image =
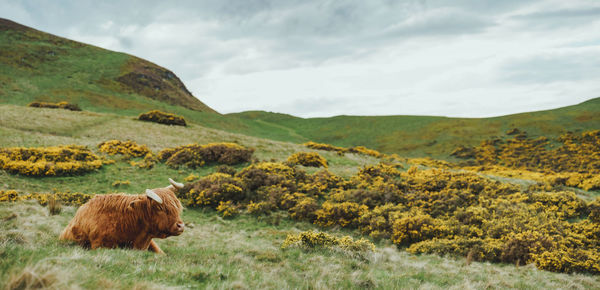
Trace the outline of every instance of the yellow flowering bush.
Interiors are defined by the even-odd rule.
[[[150,153],[150,149],[145,145],[139,145],[133,141],[108,140],[103,142],[98,145],[100,152],[106,153],[110,155],[120,154],[129,157],[140,157],[145,156]]]
[[[0,202],[14,202],[20,200],[18,192],[14,190],[5,190],[7,191],[0,190]]]
[[[253,164],[243,169],[235,175],[243,180],[249,190],[255,190],[263,186],[278,185],[292,189],[296,189],[296,169],[282,163],[268,162],[260,162],[262,163]]]
[[[312,149],[320,150],[337,152],[339,155],[343,155],[345,153],[353,153],[371,156],[377,158],[386,158],[390,157],[375,150],[367,148],[363,146],[358,146],[347,148],[335,146],[329,144],[319,143],[310,141],[303,144],[305,146]],[[395,156],[391,159],[396,159]]]
[[[158,163],[158,159],[156,157],[153,153],[149,152],[144,157],[142,161],[130,161],[131,166],[137,167],[145,169],[149,169],[153,168],[156,163]]]
[[[223,173],[213,173],[193,183],[186,185],[182,191],[182,192],[189,200],[188,206],[206,206],[215,208],[220,205],[221,202],[236,201],[243,201],[246,197],[243,182],[239,179]]]
[[[310,141],[303,144],[303,145],[309,148],[318,150],[331,151],[337,152],[338,154],[343,155],[347,150],[346,148],[334,146],[329,144],[318,143]]]
[[[125,187],[130,185],[130,181],[128,180],[120,181],[122,180],[118,180],[112,183],[113,188],[114,187]]]
[[[253,153],[254,149],[249,149],[234,143],[212,143],[203,145],[197,144],[192,144],[171,148],[167,148],[159,152],[158,158],[161,162],[165,162],[168,166],[176,168],[180,166],[186,166],[190,168],[196,168],[208,164],[217,163],[231,165],[238,164],[250,161]]]
[[[46,193],[32,193],[22,194],[14,190],[9,190],[5,191],[0,191],[0,202],[13,202],[25,200],[36,200],[42,205],[47,205],[50,200],[54,199],[66,205],[75,205],[79,206],[85,203],[94,196],[93,194],[75,193],[66,192]]]
[[[274,206],[272,203],[266,202],[258,202],[256,203],[252,201],[250,201],[246,207],[248,213],[254,215],[266,215],[270,214],[271,211],[274,210]]]
[[[433,218],[427,214],[419,213],[415,213],[395,220],[392,226],[392,242],[399,245],[409,245],[413,243],[435,238],[442,238],[450,234],[450,230],[444,225],[442,221]]]
[[[216,210],[225,218],[230,218],[235,216],[239,214],[239,210],[238,209],[232,202],[233,201],[225,201],[227,202],[220,201],[218,207],[217,205]]]
[[[81,108],[76,104],[72,104],[65,101],[57,102],[59,103],[41,102],[36,101],[28,104],[28,107],[47,108],[57,108],[69,110],[74,111],[81,111]]]
[[[158,123],[163,124],[170,125],[187,126],[186,122],[184,118],[175,114],[167,113],[157,110],[153,110],[146,113],[141,114],[138,116],[138,120]]]
[[[313,221],[316,217],[316,212],[319,206],[315,199],[308,197],[304,197],[306,198],[299,199],[294,206],[290,207],[288,211],[291,218],[298,220],[302,220]]]
[[[589,214],[588,219],[593,222],[598,223],[600,223],[600,197],[596,197],[595,201],[590,202],[587,207],[589,211]]]
[[[69,145],[63,146],[28,148],[17,147],[9,148],[0,148],[0,167],[10,173],[32,176],[49,176],[80,175],[95,170],[101,167],[104,163],[100,158],[84,146]]]
[[[315,224],[325,227],[336,225],[343,227],[356,227],[358,224],[358,220],[361,215],[365,214],[368,210],[367,206],[351,202],[333,203],[334,202],[325,201],[317,211],[315,212],[316,216]]]
[[[184,179],[185,182],[192,182],[200,178],[199,176],[192,173],[190,174],[186,177]]]
[[[359,229],[364,233],[375,239],[386,239],[391,237],[393,223],[402,217],[406,209],[403,205],[399,204],[387,203],[387,204],[375,207],[373,210],[368,211],[360,216],[358,220]]]
[[[287,162],[291,164],[300,165],[311,167],[323,167],[328,168],[327,160],[317,153],[315,152],[299,152],[295,153],[288,157]]]
[[[305,231],[296,235],[292,234],[288,234],[281,247],[283,249],[294,247],[298,247],[304,249],[327,248],[332,248],[337,247],[344,250],[359,252],[370,252],[375,251],[376,248],[374,244],[365,239],[355,240],[348,236],[338,237],[321,232]]]
[[[551,146],[551,142],[546,136],[533,139],[528,137],[526,132],[519,132],[511,139],[504,140],[499,138],[483,141],[479,146],[473,147],[460,146],[451,154],[456,157],[470,160],[464,165],[499,166],[526,171],[540,172],[542,177],[548,176],[550,183],[561,185],[574,186],[589,190],[600,189],[600,180],[598,176],[600,169],[600,130],[584,132],[580,135],[569,133],[562,135],[554,141],[560,146]]]

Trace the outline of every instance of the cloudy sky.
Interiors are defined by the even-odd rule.
[[[446,0],[407,0],[283,1],[253,0],[167,1],[14,1],[0,0],[0,16],[57,35],[142,57],[174,71],[196,97],[218,111],[224,113],[252,110],[276,111],[306,117],[342,115],[394,115],[398,114],[482,117],[559,107],[578,103],[600,95],[600,0]]]

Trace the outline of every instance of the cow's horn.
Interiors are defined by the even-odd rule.
[[[164,203],[163,202],[161,198],[153,191],[149,189],[146,189],[146,195],[150,198],[154,200],[160,204]]]
[[[185,184],[176,182],[172,179],[170,178],[168,179],[170,183],[170,184],[174,186],[174,187],[178,189],[181,189],[185,186],[183,185]]]

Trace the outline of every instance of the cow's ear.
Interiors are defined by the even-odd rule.
[[[128,210],[135,210],[139,208],[140,208],[141,204],[143,203],[143,199],[137,199],[129,203]]]

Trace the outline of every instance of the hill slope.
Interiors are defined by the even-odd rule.
[[[528,132],[530,136],[542,136],[555,137],[567,131],[578,132],[600,128],[600,98],[596,98],[580,104],[551,110],[517,114],[491,118],[457,118],[422,116],[339,116],[328,118],[312,118],[304,119],[288,115],[259,111],[242,112],[228,115],[287,128],[292,133],[313,141],[328,143],[340,146],[354,146],[361,145],[388,153],[396,153],[407,156],[430,156],[442,158],[448,158],[451,151],[461,144],[475,145],[494,136],[503,136],[508,129],[517,128]]]
[[[156,101],[184,107],[195,111],[216,113],[192,95],[178,77],[172,72],[148,61],[122,53],[118,53],[48,34],[16,23],[6,19],[0,19],[0,85],[0,99],[11,103],[24,104],[34,100],[52,101],[65,100],[77,103],[86,107],[102,107],[115,110],[124,109],[136,109],[145,110],[155,107]]]
[[[23,105],[35,100],[46,101],[67,101],[78,104],[83,110],[131,116],[153,109],[157,109],[184,116],[187,120],[203,126],[247,135],[275,140],[300,143],[310,141],[329,143],[340,146],[364,146],[388,153],[397,153],[411,157],[430,156],[440,158],[448,158],[451,151],[458,145],[475,145],[494,136],[502,136],[507,130],[516,127],[526,131],[532,136],[554,137],[568,131],[578,131],[600,128],[600,99],[595,99],[573,106],[552,110],[481,119],[420,116],[343,116],[305,119],[283,114],[257,111],[223,115],[217,113],[194,97],[173,72],[142,59],[122,53],[114,52],[52,35],[0,18],[0,103]]]

